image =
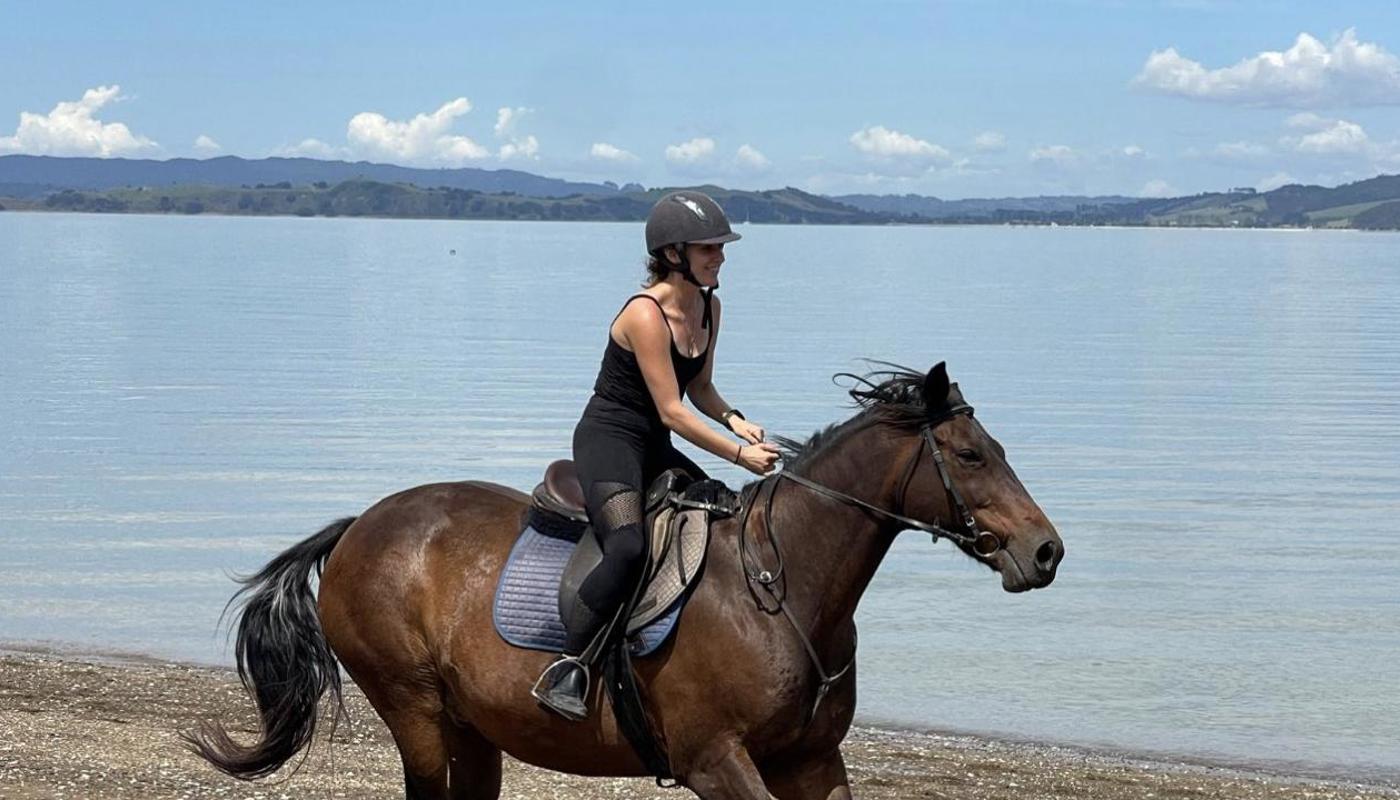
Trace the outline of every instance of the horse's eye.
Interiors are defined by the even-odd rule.
[[[957,451],[957,456],[963,460],[972,463],[980,463],[982,460],[981,456],[976,451],[969,449],[962,449]]]

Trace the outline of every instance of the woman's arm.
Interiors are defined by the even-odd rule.
[[[686,393],[696,408],[707,416],[724,425],[722,414],[730,409],[712,383],[713,367],[715,360],[715,349],[718,343],[722,313],[720,299],[716,296],[711,296],[712,318],[711,322],[713,329],[707,352],[707,356],[702,370],[690,384]]]
[[[716,360],[715,349],[718,344],[722,311],[719,297],[712,297],[712,318],[713,332],[710,341],[706,360],[701,372],[687,388],[687,395],[697,409],[750,443],[756,443],[764,440],[764,432],[762,428],[741,418],[732,416],[727,421],[723,415],[732,408],[718,392],[712,381],[713,367]]]
[[[635,354],[649,392],[657,408],[663,424],[692,444],[732,463],[736,461],[741,445],[713,430],[682,403],[671,359],[671,331],[661,310],[654,302],[630,303],[619,318],[619,332]],[[707,373],[714,358],[708,357],[705,369]]]

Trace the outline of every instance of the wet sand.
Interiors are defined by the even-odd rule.
[[[236,736],[251,738],[257,722],[232,671],[138,658],[63,654],[39,650],[0,650],[0,799],[65,798],[139,800],[159,798],[385,798],[402,796],[401,767],[387,731],[352,684],[346,687],[350,723],[341,725],[332,744],[320,738],[299,771],[251,784],[224,777],[182,747],[177,734],[204,719],[223,718]],[[1400,798],[1400,788],[1317,780],[1182,763],[1124,758],[1059,747],[859,727],[850,734],[844,747],[857,798],[1128,798]],[[648,780],[583,778],[544,771],[506,759],[502,797],[559,800],[582,798],[675,798],[693,796],[682,790],[658,790]]]

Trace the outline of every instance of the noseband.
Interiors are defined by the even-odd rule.
[[[927,445],[944,488],[961,519],[964,530],[953,530],[934,523],[924,522],[887,510],[784,470],[761,480],[739,518],[739,553],[741,565],[751,590],[756,586],[769,594],[794,628],[818,674],[820,681],[815,701],[805,722],[810,723],[831,687],[848,673],[854,663],[854,644],[851,661],[843,668],[830,676],[824,669],[814,647],[785,602],[785,592],[780,594],[776,587],[783,574],[784,564],[773,523],[772,506],[778,483],[784,478],[825,496],[853,505],[895,521],[907,528],[929,533],[935,543],[941,537],[968,548],[977,558],[989,559],[1003,547],[1002,542],[994,532],[981,530],[953,482],[945,461],[933,435],[935,428],[959,415],[973,416],[974,408],[964,403],[953,407],[943,414],[924,423],[920,428],[921,444],[904,471],[899,494],[899,509],[904,511],[906,493]],[[765,484],[770,486],[765,504],[769,543],[777,562],[775,569],[751,569],[747,533],[749,514]]]

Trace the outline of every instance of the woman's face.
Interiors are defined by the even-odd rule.
[[[723,243],[716,244],[686,244],[686,254],[694,277],[702,286],[713,287],[718,285],[718,275],[721,267],[725,260]]]

